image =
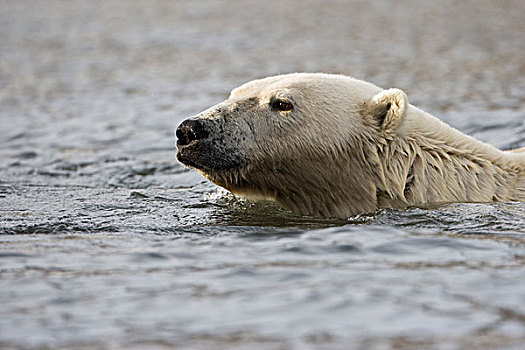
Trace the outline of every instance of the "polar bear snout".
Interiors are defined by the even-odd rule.
[[[198,169],[208,173],[220,170],[224,170],[236,168],[243,164],[242,156],[239,150],[239,142],[236,136],[224,131],[225,126],[224,118],[217,116],[210,118],[209,114],[202,114],[183,121],[178,127],[175,132],[177,139],[176,145],[178,150],[177,155],[177,159],[184,165]]]
[[[210,128],[209,123],[206,119],[196,118],[191,118],[183,121],[178,127],[175,133],[177,138],[176,145],[178,149],[177,158],[180,162],[188,166],[198,168],[202,168],[205,163],[209,163],[209,160],[206,160],[206,154],[209,153],[210,145]]]
[[[176,131],[177,143],[178,146],[184,146],[188,145],[193,142],[205,139],[208,137],[209,133],[205,125],[204,124],[204,120],[194,119],[189,119],[182,122],[179,126]]]

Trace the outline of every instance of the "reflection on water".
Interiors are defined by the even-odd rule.
[[[326,349],[377,348],[521,349],[525,341],[525,205],[521,203],[477,204],[463,203],[423,209],[385,210],[340,221],[297,216],[271,203],[252,203],[233,198],[175,162],[173,129],[182,119],[222,100],[232,87],[256,77],[300,70],[338,72],[406,90],[411,101],[465,132],[503,148],[525,146],[524,50],[524,2],[516,1],[495,4],[489,1],[441,2],[416,6],[411,2],[295,2],[248,2],[242,6],[229,1],[157,2],[33,2],[5,1],[0,16],[0,141],[0,348],[67,348]]]

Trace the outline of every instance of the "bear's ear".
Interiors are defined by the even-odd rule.
[[[365,113],[365,117],[371,119],[383,132],[390,132],[396,130],[401,123],[405,115],[407,108],[407,96],[402,90],[395,88],[390,89],[381,91],[381,92],[373,96],[366,104]]]

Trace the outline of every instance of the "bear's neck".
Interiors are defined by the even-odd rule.
[[[304,162],[305,167],[301,169],[289,169],[289,176],[279,177],[283,179],[291,179],[281,185],[276,193],[275,200],[288,209],[297,214],[322,217],[347,218],[360,214],[373,212],[377,209],[373,184],[371,180],[373,176],[372,171],[356,160],[359,155],[354,154],[350,157],[343,155],[327,154],[326,156],[308,160]],[[298,179],[298,174],[304,174]],[[353,176],[360,173],[359,177]]]
[[[425,206],[454,202],[489,202],[513,200],[524,200],[525,155],[511,155],[462,133],[440,121],[436,118],[411,106],[407,113],[405,124],[397,136],[378,140],[376,145],[369,145],[367,152],[370,154],[371,165],[376,169],[377,203],[378,208],[388,207]]]
[[[375,191],[372,181],[374,174],[363,162],[363,154],[361,150],[357,154],[343,154],[329,153],[313,155],[308,159],[304,159],[300,162],[290,162],[285,159],[276,162],[275,158],[262,163],[261,167],[256,166],[244,169],[234,176],[208,178],[213,182],[227,189],[237,196],[252,200],[269,200],[274,201],[296,214],[323,217],[346,218],[362,213],[367,213],[376,211]],[[359,173],[360,177],[351,176]]]

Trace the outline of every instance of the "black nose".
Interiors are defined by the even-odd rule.
[[[208,135],[208,132],[205,127],[202,121],[193,119],[189,119],[182,122],[179,126],[176,131],[176,136],[178,140],[177,143],[182,146],[189,145],[192,141],[205,139]]]

